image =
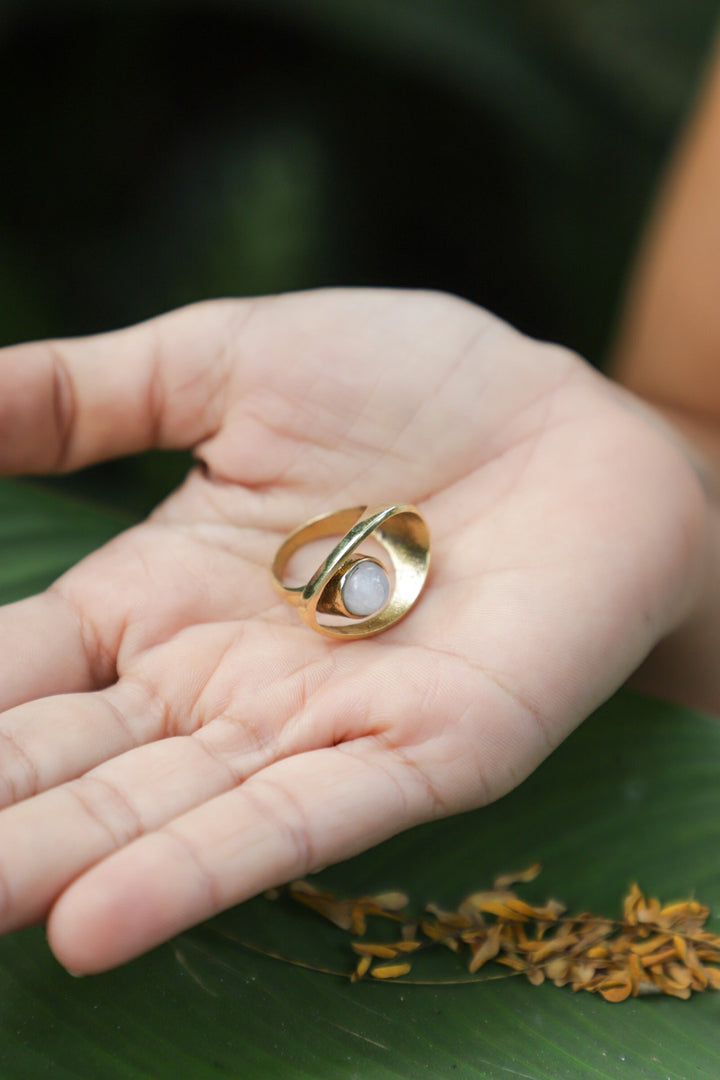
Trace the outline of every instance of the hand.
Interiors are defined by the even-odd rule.
[[[341,290],[196,305],[131,329],[95,338],[16,347],[0,352],[0,472],[67,470],[150,446],[193,447],[199,463],[180,489],[149,517],[68,572],[48,592],[1,610],[0,768],[0,931],[45,918],[52,949],[76,973],[105,970],[261,890],[352,854],[416,823],[492,801],[521,781],[577,723],[614,690],[691,608],[699,585],[696,556],[704,543],[704,500],[694,472],[669,435],[632,400],[567,351],[532,342],[469,303],[438,294]],[[381,636],[340,643],[312,633],[270,587],[269,564],[282,537],[309,516],[348,505],[418,502],[433,530],[434,556],[427,588],[407,618]]]

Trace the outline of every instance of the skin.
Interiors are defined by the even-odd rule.
[[[708,507],[708,554],[702,598],[690,619],[661,643],[635,677],[636,685],[660,696],[720,713],[720,510],[720,251],[720,58],[717,54],[708,69],[704,91],[669,169],[633,275],[613,361],[613,377],[663,415],[684,438],[690,454],[703,463],[700,469]]]
[[[70,468],[151,446],[192,447],[199,462],[182,487],[142,523],[80,563],[45,593],[0,611],[0,802],[0,932],[46,918],[50,944],[61,963],[74,972],[94,972],[122,963],[183,929],[266,888],[344,858],[416,823],[487,803],[515,786],[664,639],[694,617],[709,561],[708,500],[692,452],[657,415],[565,350],[531,341],[479,308],[443,294],[397,291],[335,290],[192,306],[135,328],[95,338],[18,346],[0,352],[0,471],[9,474]],[[341,643],[312,633],[271,588],[268,566],[283,536],[310,515],[346,506],[399,501],[420,504],[432,530],[434,554],[428,587],[408,618],[375,639]]]

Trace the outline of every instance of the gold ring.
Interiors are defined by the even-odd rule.
[[[376,634],[390,627],[407,614],[421,593],[427,576],[430,559],[430,535],[426,521],[415,506],[404,504],[350,508],[313,517],[290,533],[277,550],[271,568],[274,587],[285,600],[297,607],[300,617],[313,629],[328,636],[344,639],[361,638]],[[284,575],[290,559],[300,548],[313,541],[338,535],[342,537],[307,583],[297,587],[284,584]],[[376,557],[358,552],[359,546],[370,537],[377,541],[389,556],[392,573]],[[318,622],[318,613],[341,618],[333,622]]]

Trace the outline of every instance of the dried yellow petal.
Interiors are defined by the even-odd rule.
[[[622,1001],[629,997],[631,992],[631,988],[629,980],[626,983],[613,985],[607,988],[598,987],[599,993],[608,1001],[617,1003]]]
[[[636,954],[630,953],[628,956],[628,971],[630,979],[631,989],[632,996],[638,996],[640,983],[644,981],[644,970],[641,964],[640,960]]]
[[[393,912],[402,910],[408,906],[409,902],[409,898],[405,893],[397,891],[392,891],[378,894],[371,898],[377,906],[384,910]]]
[[[503,874],[494,879],[493,886],[494,890],[504,890],[517,883],[528,883],[536,879],[541,871],[543,865],[539,862],[535,862],[525,870],[520,872]]]
[[[635,954],[641,957],[648,956],[663,947],[668,946],[671,940],[670,935],[664,933],[656,935],[641,942],[633,943],[629,946]]]
[[[397,950],[395,947],[377,943],[373,943],[357,942],[353,941],[351,947],[358,955],[371,957],[391,959],[397,957]]]
[[[426,904],[426,910],[435,916],[438,921],[448,928],[461,929],[471,928],[473,924],[470,918],[457,912],[452,912],[443,910],[433,903]]]
[[[422,942],[415,940],[405,939],[394,943],[394,948],[399,952],[406,953],[414,951],[421,946]]]
[[[497,956],[500,948],[500,929],[497,924],[488,931],[484,941],[479,941],[471,945],[472,957],[469,966],[470,973],[474,973],[487,962]]]
[[[365,976],[369,969],[372,961],[370,956],[362,956],[359,961],[351,977],[351,981],[354,982],[358,981]]]
[[[565,981],[569,971],[570,963],[567,957],[561,956],[557,956],[550,959],[544,966],[547,977],[557,983],[559,980]]]
[[[670,979],[680,988],[689,987],[692,981],[692,973],[686,967],[679,963],[673,962],[669,962],[666,966],[666,972]]]
[[[289,889],[292,898],[310,908],[344,930],[351,930],[355,933],[359,933],[354,927],[351,905],[346,901],[338,901],[330,894],[322,893],[303,882],[295,882]]]
[[[369,974],[378,979],[391,979],[399,977],[408,973],[411,969],[411,964],[407,963],[392,964],[375,966]]]
[[[627,896],[625,897],[623,905],[624,921],[629,924],[632,925],[637,923],[637,914],[638,908],[645,905],[645,899],[637,883],[633,883]]]

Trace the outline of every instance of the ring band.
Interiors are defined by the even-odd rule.
[[[417,508],[408,504],[350,508],[314,517],[297,528],[285,539],[276,552],[271,569],[274,588],[285,600],[298,608],[298,613],[305,623],[319,633],[342,639],[361,638],[376,634],[390,627],[406,615],[421,593],[427,576],[430,559],[430,537],[427,523]],[[338,535],[342,537],[305,585],[294,587],[284,584],[284,573],[291,558],[300,548],[313,541]],[[392,569],[393,582],[380,560],[356,551],[371,536],[388,554]],[[330,623],[318,621],[318,613],[343,617],[344,622]]]

